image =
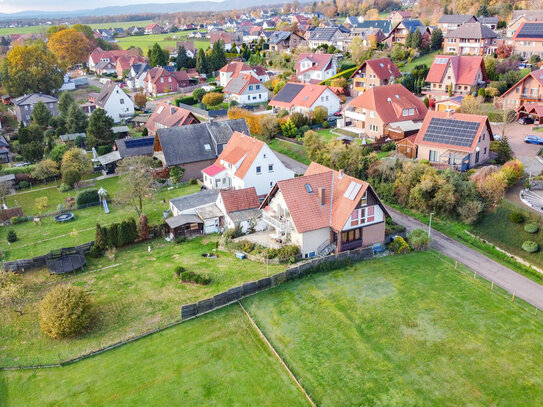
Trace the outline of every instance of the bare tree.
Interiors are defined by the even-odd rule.
[[[121,160],[117,168],[117,172],[120,176],[123,187],[114,199],[118,203],[133,206],[139,217],[143,212],[143,206],[145,198],[151,195],[154,190],[154,181],[150,173],[153,160],[149,157],[137,157],[129,157]]]
[[[2,204],[4,205],[6,204],[5,199],[11,192],[11,188],[9,184],[7,182],[3,182],[1,183],[0,184],[0,199]]]

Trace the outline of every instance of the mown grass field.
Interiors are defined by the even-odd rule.
[[[493,243],[499,247],[509,252],[525,259],[536,266],[543,268],[543,231],[539,230],[536,234],[524,232],[524,228],[527,223],[537,223],[541,226],[541,217],[531,212],[521,209],[509,201],[503,200],[494,212],[485,215],[481,222],[477,223],[474,227],[476,234]],[[540,245],[540,250],[534,253],[529,253],[523,250],[521,246],[525,240],[535,241]],[[509,219],[512,212],[520,212],[524,215],[526,220],[522,223],[518,224],[514,223]]]
[[[103,29],[108,28],[121,28],[125,29],[133,26],[144,27],[153,22],[152,20],[140,20],[136,21],[114,22],[106,23],[86,24],[94,29],[101,28]],[[24,34],[41,33],[45,33],[50,26],[46,25],[40,26],[19,27],[13,28],[0,28],[0,35],[13,34]]]
[[[72,211],[76,217],[74,221],[63,223],[56,223],[52,217],[43,218],[41,225],[35,225],[32,221],[0,228],[0,249],[3,253],[5,261],[31,257],[46,254],[51,250],[71,246],[88,242],[94,239],[94,230],[96,223],[105,224],[122,221],[131,217],[138,218],[134,207],[115,204],[112,200],[122,187],[119,176],[96,181],[92,188],[104,187],[108,192],[108,201],[110,213],[106,214],[101,206],[96,206]],[[27,190],[7,198],[8,206],[21,206],[25,215],[32,216],[38,212],[35,206],[35,199],[44,196],[48,198],[49,204],[44,213],[55,211],[59,203],[64,203],[65,197],[76,197],[76,191],[61,193],[57,187],[39,190]],[[144,211],[148,217],[150,225],[161,222],[163,211],[168,209],[169,199],[193,193],[199,191],[199,186],[186,184],[180,187],[169,190],[165,188],[159,190],[155,196],[149,197],[144,204]],[[8,229],[13,229],[17,233],[18,241],[8,246],[6,239]]]
[[[5,406],[149,406],[308,406],[307,402],[300,391],[252,327],[248,319],[238,306],[234,305],[215,312],[78,363],[61,368],[4,372],[0,372],[0,405]]]
[[[276,138],[268,142],[269,147],[273,150],[285,155],[293,159],[305,164],[309,164],[310,162],[309,157],[308,159],[307,151],[303,145],[296,144],[279,139]]]
[[[178,41],[187,40],[187,36],[192,31],[180,31],[175,33],[161,34],[137,36],[130,36],[117,39],[119,46],[123,49],[127,49],[132,46],[141,48],[146,53],[147,49],[151,48],[155,43],[159,43],[162,48],[175,49]],[[205,49],[209,48],[210,43],[208,39],[193,39],[196,49],[202,48]]]
[[[22,315],[7,307],[0,308],[0,366],[33,365],[47,363],[57,363],[169,324],[179,319],[181,305],[209,297],[247,281],[255,281],[267,275],[266,265],[236,258],[232,253],[219,252],[219,259],[202,258],[201,253],[211,253],[217,246],[218,236],[210,235],[178,244],[159,239],[118,250],[115,258],[88,259],[89,263],[83,271],[65,275],[50,275],[47,270],[33,270],[18,276],[24,288],[24,299],[21,309]],[[68,283],[86,289],[96,306],[96,318],[89,333],[78,338],[62,340],[51,340],[41,333],[38,317],[38,304],[47,292],[59,284]],[[178,264],[189,270],[208,274],[212,280],[211,285],[205,286],[180,282],[174,275],[174,269]],[[269,264],[269,273],[273,274],[284,270],[287,266]]]
[[[477,282],[445,262],[433,251],[366,261],[334,272],[317,274],[276,288],[243,301],[244,305],[267,337],[319,406],[355,405],[360,406],[539,406],[543,404],[543,354],[540,349],[543,338],[542,320],[489,289],[491,285]]]
[[[421,65],[425,64],[429,69],[432,64],[434,57],[442,52],[441,50],[437,50],[421,56],[412,60],[411,62],[406,64],[401,68],[400,67],[400,71],[405,72],[411,72],[417,65]]]

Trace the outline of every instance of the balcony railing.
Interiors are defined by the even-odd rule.
[[[366,115],[362,113],[358,113],[354,111],[350,111],[346,110],[344,113],[345,117],[357,120],[364,121],[366,120]]]
[[[290,222],[287,220],[282,220],[272,216],[269,214],[264,212],[263,215],[263,220],[270,225],[279,231],[287,233],[290,229]]]

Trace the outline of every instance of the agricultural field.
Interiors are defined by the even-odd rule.
[[[234,305],[177,326],[81,362],[61,368],[0,372],[0,406],[83,406],[125,405],[156,406],[163,405],[208,406],[308,406],[309,404],[284,369],[252,327],[248,319],[238,306]]]
[[[101,206],[95,206],[83,209],[74,209],[75,221],[57,224],[52,217],[46,217],[42,219],[41,224],[36,225],[31,221],[10,226],[0,228],[0,247],[4,255],[4,260],[13,260],[47,254],[50,250],[77,245],[91,241],[94,237],[94,230],[96,223],[107,224],[138,216],[133,207],[117,205],[112,201],[122,186],[119,177],[112,177],[93,182],[93,188],[103,187],[108,193],[108,201],[110,213],[106,214]],[[40,186],[33,190],[26,190],[10,196],[6,199],[8,206],[21,206],[25,215],[32,216],[39,212],[35,206],[36,199],[44,196],[48,198],[48,206],[42,213],[56,212],[57,205],[65,202],[65,198],[76,196],[77,191],[70,191],[63,193],[56,187],[57,183],[44,188]],[[179,187],[171,189],[163,188],[158,191],[144,203],[144,211],[148,217],[150,224],[160,223],[164,211],[168,209],[168,200],[177,197],[190,194],[199,191],[199,185],[194,185],[185,184]],[[17,233],[18,241],[8,246],[6,242],[7,232],[11,228]]]
[[[95,29],[100,28],[104,29],[109,28],[121,28],[125,29],[133,26],[144,27],[153,22],[152,20],[139,20],[137,21],[114,22],[104,23],[88,24],[91,28]],[[15,28],[0,28],[0,35],[13,34],[24,34],[41,33],[45,33],[50,26],[48,25],[42,25],[40,26],[17,27]]]
[[[175,49],[178,41],[187,40],[187,36],[192,31],[180,31],[175,33],[162,34],[124,37],[117,40],[119,46],[123,49],[127,49],[132,46],[137,47],[142,49],[144,53],[156,43],[158,43],[162,48]],[[196,48],[200,48],[207,49],[210,44],[209,40],[195,39],[194,42]]]
[[[538,406],[543,404],[543,355],[539,349],[543,338],[543,320],[532,311],[527,311],[491,290],[489,282],[481,283],[460,266],[458,270],[446,259],[434,252],[422,252],[358,263],[340,270],[313,275],[244,300],[243,304],[271,343],[319,406],[357,405],[364,406],[468,406],[511,405]]]
[[[233,254],[217,251],[218,259],[201,257],[203,253],[215,253],[219,236],[207,235],[179,244],[158,239],[116,250],[115,255],[109,253],[98,259],[88,258],[88,265],[81,271],[64,275],[52,275],[46,270],[31,270],[19,276],[18,280],[23,287],[24,294],[20,314],[7,307],[0,308],[0,329],[2,340],[0,347],[0,366],[33,365],[47,363],[58,363],[170,324],[180,319],[180,306],[206,298],[248,281],[255,281],[267,275],[283,271],[287,266],[270,264],[267,269],[265,264],[237,259]],[[38,304],[48,291],[60,284],[68,283],[86,289],[96,306],[96,319],[88,333],[75,339],[51,340],[41,332],[38,319]],[[181,282],[174,274],[174,270],[179,264],[187,270],[207,274],[212,280],[207,286]]]

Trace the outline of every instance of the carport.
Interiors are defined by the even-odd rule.
[[[529,104],[520,106],[517,110],[517,120],[523,117],[528,117],[534,119],[534,124],[538,125],[542,124],[541,119],[543,115],[543,104]]]

